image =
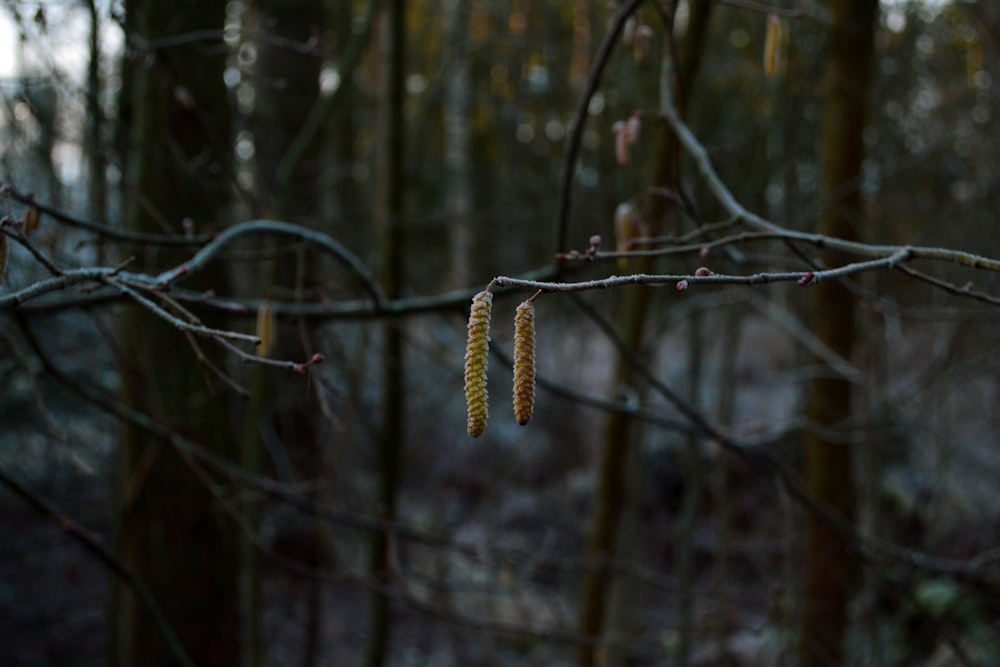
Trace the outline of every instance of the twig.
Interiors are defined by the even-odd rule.
[[[192,348],[197,360],[209,371],[217,377],[225,384],[242,398],[248,400],[251,396],[250,392],[244,387],[238,383],[206,356],[190,331],[184,331],[183,334]],[[216,341],[223,341],[226,340],[215,336]],[[210,381],[206,376],[206,385]]]
[[[913,278],[926,282],[932,285],[955,295],[966,297],[989,303],[996,305],[1000,305],[1000,298],[972,289],[971,286],[959,286],[949,282],[927,274],[905,265],[900,265],[897,268]]]
[[[261,344],[258,336],[238,332],[228,331],[213,328],[198,324],[191,324],[176,317],[142,295],[122,281],[106,279],[108,283],[136,302],[149,310],[159,317],[182,331],[188,331],[207,336],[215,336],[252,343],[256,345]]]
[[[194,663],[159,605],[144,584],[131,571],[128,567],[103,545],[97,536],[83,528],[51,501],[34,493],[7,474],[4,470],[0,467],[0,482],[28,504],[40,514],[54,521],[73,539],[79,543],[100,561],[131,589],[139,602],[154,619],[158,629],[177,661],[185,666],[194,667]]]
[[[11,198],[23,204],[34,206],[42,213],[53,219],[71,226],[89,231],[106,238],[155,246],[189,247],[202,245],[211,239],[211,235],[177,236],[144,233],[130,231],[86,220],[66,213],[56,208],[36,201],[33,196],[20,192],[12,186],[6,185],[9,189],[9,194]]]
[[[34,246],[26,236],[22,232],[15,228],[4,225],[0,227],[0,232],[15,240],[19,244],[30,252],[40,264],[41,264],[54,276],[62,276],[63,270],[56,266],[54,262]]]
[[[580,96],[570,125],[565,154],[561,170],[559,194],[556,217],[555,242],[556,252],[567,247],[568,226],[571,207],[572,187],[587,119],[589,107],[614,48],[628,19],[644,0],[629,0],[617,9],[611,25],[597,51],[584,88]]]
[[[285,360],[272,359],[247,353],[223,338],[217,338],[217,342],[239,358],[247,362],[286,370],[301,374],[309,367],[324,362],[324,357],[321,353],[316,353],[308,360],[304,362],[296,362]]]

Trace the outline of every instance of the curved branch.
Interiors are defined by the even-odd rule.
[[[567,232],[571,205],[571,191],[583,137],[589,107],[614,48],[627,20],[644,0],[629,0],[618,8],[613,20],[612,24],[599,47],[583,91],[580,96],[571,122],[565,157],[563,161],[561,172],[555,236],[555,249],[560,250],[566,247]]]
[[[360,259],[344,246],[327,234],[297,225],[280,221],[260,219],[239,223],[228,228],[203,247],[188,261],[153,278],[153,282],[160,287],[171,284],[204,268],[219,252],[222,248],[240,237],[252,234],[269,234],[297,238],[332,254],[357,276],[377,307],[384,306],[385,297],[381,288],[371,271]]]

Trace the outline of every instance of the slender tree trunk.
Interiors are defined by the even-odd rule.
[[[304,53],[269,40],[258,41],[259,55],[254,74],[257,91],[253,120],[257,175],[255,193],[269,215],[315,228],[320,199],[318,183],[323,157],[315,140],[291,157],[288,150],[320,99],[319,79],[322,61],[314,54]],[[324,450],[321,409],[311,386],[294,377],[257,370],[253,372],[258,382],[254,392],[260,396],[253,412],[248,412],[246,451],[251,460],[262,445],[261,424],[277,433],[277,446],[284,448],[292,467],[285,473],[312,477],[322,461]],[[324,22],[323,4],[314,0],[256,0],[256,21],[264,33],[296,43],[306,42]],[[303,276],[318,274],[316,259],[302,251],[252,269],[248,284],[262,280],[257,295],[278,286],[292,289],[296,300],[304,300]],[[290,527],[288,545],[295,547],[285,555],[313,568],[323,567],[330,556],[327,522],[315,517]],[[300,665],[309,667],[318,663],[324,586],[319,582],[303,580],[304,632]],[[312,354],[313,327],[304,322],[294,320],[277,323],[274,357],[301,358]],[[284,164],[294,178],[284,180],[277,166]],[[254,546],[248,545],[247,558],[257,558],[249,550]]]
[[[116,546],[119,556],[148,587],[198,667],[240,665],[238,590],[238,550],[234,523],[218,509],[208,478],[196,476],[196,464],[167,442],[153,438],[129,423],[121,431],[115,483],[117,507]],[[182,233],[182,221],[189,218],[202,227],[220,227],[229,212],[229,106],[222,77],[225,60],[221,41],[204,48],[163,48],[135,58],[128,91],[132,93],[127,168],[124,194],[126,226],[137,231]],[[121,321],[122,398],[129,406],[150,414],[153,420],[227,458],[236,458],[229,396],[200,365],[185,335],[136,306],[124,311]],[[139,46],[153,39],[202,30],[222,31],[225,1],[203,0],[172,3],[127,3],[130,37]],[[156,667],[176,664],[155,623],[143,610],[129,590],[116,585],[112,665]],[[141,270],[154,274],[181,259],[152,248],[136,248]],[[226,290],[223,271],[210,271],[185,287]],[[210,345],[200,340],[207,355],[221,365]]]
[[[95,0],[90,0],[87,4],[91,26],[89,38],[89,58],[87,74],[87,124],[88,174],[88,211],[92,220],[105,221],[107,216],[107,194],[105,174],[105,155],[103,135],[104,115],[100,100],[101,94],[101,79],[100,72],[101,58],[99,37],[101,24]],[[105,264],[102,256],[98,261]]]
[[[584,577],[581,603],[580,632],[598,638],[607,626],[606,609],[613,580],[605,565],[607,560],[616,556],[619,545],[619,526],[629,487],[635,485],[635,480],[628,480],[627,471],[636,467],[628,465],[628,458],[637,455],[639,429],[636,422],[626,415],[616,412],[609,416],[603,432],[598,473],[598,485],[587,548],[587,556],[593,567]],[[708,23],[711,3],[704,0],[693,4],[692,18],[680,49],[676,76],[664,75],[662,84],[676,91],[683,91],[690,87],[697,71]],[[631,350],[640,350],[649,310],[650,290],[643,288],[623,290],[617,321],[622,339]],[[671,188],[677,180],[679,167],[677,142],[669,136],[661,149],[661,157],[656,166],[655,181]],[[649,218],[652,222],[649,234],[656,235],[669,226],[674,215],[672,211],[664,211],[660,200],[655,198],[650,207]],[[614,386],[630,390],[636,383],[635,370],[623,356],[617,362]],[[605,658],[604,647],[580,649],[577,662],[579,667],[591,667],[601,664]],[[648,272],[650,264],[648,260],[631,260],[630,272]],[[674,63],[664,62],[665,72],[674,73]],[[675,100],[682,112],[686,99],[682,96]]]
[[[449,57],[446,67],[444,114],[444,157],[446,177],[448,181],[445,204],[450,240],[449,258],[450,266],[448,287],[455,288],[470,284],[473,240],[471,215],[472,210],[471,141],[470,115],[472,94],[468,57],[468,2],[464,0],[447,0],[443,6],[445,33],[448,37]]]
[[[829,4],[832,16],[822,138],[823,161],[824,209],[819,232],[844,239],[856,240],[863,215],[857,184],[863,161],[863,134],[868,100],[878,0],[836,0]],[[811,515],[806,520],[803,597],[798,654],[801,667],[834,667],[843,664],[843,647],[846,625],[846,611],[852,588],[852,563],[845,545]],[[844,519],[853,520],[855,500],[851,448],[843,438],[828,438],[810,433],[805,442],[805,479],[811,493]],[[813,331],[819,340],[842,358],[851,359],[854,341],[854,301],[849,291],[840,282],[826,281],[813,288]],[[807,404],[808,420],[833,433],[850,417],[852,394],[849,381],[832,373],[821,373],[811,382]],[[829,252],[823,260],[832,266],[846,259]]]
[[[379,151],[376,168],[376,214],[381,275],[387,296],[395,298],[401,295],[404,277],[402,222],[405,184],[403,164],[404,132],[405,22],[406,0],[390,0],[382,17],[381,38],[384,72],[379,124]],[[387,523],[394,520],[399,471],[399,460],[404,434],[404,388],[403,328],[400,322],[392,320],[384,325],[383,393],[382,420],[379,436],[379,512]],[[367,667],[379,667],[386,663],[391,633],[390,598],[377,590],[372,595],[370,603],[369,643],[366,658]],[[383,585],[391,585],[389,542],[385,533],[379,532],[373,538],[370,559],[371,574]]]

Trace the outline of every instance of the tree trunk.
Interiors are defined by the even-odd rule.
[[[832,16],[822,138],[824,206],[819,233],[856,241],[862,216],[861,203],[857,185],[862,166],[864,129],[872,63],[874,23],[878,7],[878,0],[837,0],[831,3]],[[842,664],[847,609],[852,587],[852,564],[845,544],[812,516],[806,518],[803,597],[798,654],[800,666],[834,667]],[[843,430],[844,439],[807,435],[805,442],[805,481],[811,493],[843,519],[854,519],[854,487],[850,446],[845,440],[850,434]],[[837,281],[825,281],[813,288],[813,330],[818,339],[841,358],[851,359],[854,340],[854,302],[849,290]],[[830,434],[842,428],[851,413],[851,385],[830,368],[811,381],[807,404],[807,418]],[[832,252],[822,257],[828,267],[848,260]]]
[[[117,511],[116,546],[120,558],[148,586],[194,662],[201,667],[240,665],[238,594],[238,553],[235,524],[220,512],[207,479],[196,476],[192,462],[167,442],[155,439],[128,423],[121,430],[115,482]],[[229,212],[230,114],[222,76],[226,58],[220,41],[197,47],[166,47],[142,53],[132,62],[129,141],[124,193],[126,226],[136,231],[182,233],[182,222],[189,218],[199,227],[219,228]],[[133,306],[122,313],[121,328],[122,398],[130,407],[150,414],[155,421],[223,456],[236,458],[229,396],[200,365],[184,334],[144,310]],[[140,48],[150,40],[202,30],[222,32],[225,0],[173,3],[127,3],[130,37]],[[111,664],[155,666],[176,664],[156,625],[125,587],[116,586]],[[141,270],[154,274],[181,258],[153,248],[135,248]],[[211,287],[226,293],[224,272],[210,271],[184,286],[194,289]],[[199,340],[209,358],[216,358],[209,341]]]
[[[458,288],[470,284],[473,249],[472,201],[471,127],[470,117],[472,96],[468,47],[468,3],[464,0],[447,0],[443,5],[445,33],[448,37],[449,59],[446,65],[445,96],[443,108],[444,118],[444,162],[447,184],[445,207],[450,240],[449,257],[450,266],[448,288]]]
[[[376,197],[375,208],[381,276],[387,296],[394,299],[400,296],[404,279],[402,224],[405,182],[403,164],[404,142],[405,0],[389,0],[380,26],[381,62],[384,67],[378,126],[380,148],[376,160]],[[379,441],[379,512],[387,523],[394,520],[400,456],[404,433],[404,391],[403,326],[399,321],[391,320],[384,325],[384,352],[382,386],[383,400]],[[367,667],[378,667],[386,663],[391,633],[390,598],[382,592],[374,591],[370,600],[369,640],[366,658]],[[373,536],[370,558],[370,573],[384,586],[391,586],[389,545],[386,533],[380,532]]]
[[[623,413],[612,413],[604,427],[598,473],[598,485],[587,545],[587,558],[593,566],[584,576],[581,604],[580,632],[598,638],[609,624],[605,617],[613,579],[603,563],[619,554],[619,526],[630,488],[635,491],[635,480],[626,476],[629,470],[641,470],[640,466],[629,466],[629,457],[638,456],[639,430],[635,421]],[[682,43],[679,56],[681,61],[676,79],[672,77],[668,85],[675,86],[677,91],[683,91],[690,87],[698,69],[711,7],[711,2],[702,1],[693,4],[692,17]],[[640,349],[649,309],[650,290],[642,287],[624,289],[617,321],[623,342],[632,350]],[[662,146],[654,181],[670,189],[677,182],[679,167],[677,141],[668,136]],[[675,215],[673,211],[664,211],[660,198],[654,198],[649,208],[652,223],[648,233],[655,236],[663,232]],[[625,357],[618,358],[613,386],[629,391],[636,383],[635,370]],[[599,646],[581,648],[577,661],[578,667],[591,667],[603,663],[607,657],[604,648]],[[649,259],[630,260],[629,272],[643,273],[651,269]],[[686,98],[680,97],[675,101],[682,113]],[[612,660],[626,660],[623,656],[611,655]],[[665,62],[662,67],[673,67],[673,63]]]

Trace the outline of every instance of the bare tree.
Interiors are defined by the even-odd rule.
[[[217,0],[179,7],[135,2],[127,8],[130,21],[127,37],[139,56],[132,63],[128,172],[125,179],[126,227],[134,232],[183,234],[184,225],[212,228],[227,220],[231,169],[229,104],[222,76],[226,55],[216,45],[200,49],[176,49],[158,39],[200,30],[221,30],[226,3]],[[116,481],[118,517],[116,549],[122,561],[151,589],[196,665],[232,665],[240,662],[238,594],[239,572],[235,528],[216,503],[210,488],[216,483],[197,463],[166,440],[130,423],[122,426]],[[223,363],[219,348],[204,351],[196,338],[134,309],[122,314],[119,347],[123,401],[129,408],[149,414],[169,432],[197,439],[216,454],[230,458],[236,456],[231,394],[217,385],[218,377],[206,383],[206,373]],[[174,656],[159,627],[127,587],[117,587],[114,664],[173,664]],[[145,271],[160,272],[177,260],[166,248],[132,247]],[[225,288],[227,276],[216,268],[199,279],[204,287]]]

